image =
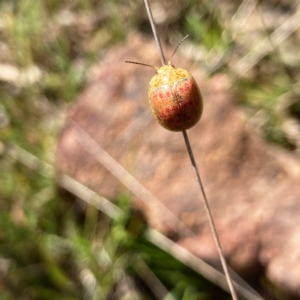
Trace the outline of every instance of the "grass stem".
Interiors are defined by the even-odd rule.
[[[227,281],[231,295],[233,300],[238,300],[228,268],[222,249],[220,241],[217,232],[213,219],[212,215],[201,179],[194,157],[192,150],[187,133],[184,131],[182,131],[190,159],[192,164],[193,170],[196,176],[197,182],[200,188],[203,202],[208,219],[210,227],[217,249],[223,268]],[[159,50],[162,65],[166,65],[166,62],[162,47],[156,29],[152,14],[151,9],[149,5],[148,0],[144,0],[146,8],[151,25],[154,37]]]
[[[186,146],[188,151],[192,166],[194,172],[199,186],[201,191],[203,204],[207,215],[210,227],[217,249],[221,262],[224,271],[228,284],[233,300],[237,300],[238,299],[235,291],[231,277],[229,273],[228,267],[223,253],[221,245],[216,228],[214,222],[207,198],[201,178],[194,157],[192,150],[187,133],[186,131],[182,131],[183,134]]]
[[[166,62],[165,57],[163,51],[162,45],[161,44],[157,33],[156,28],[153,17],[151,9],[149,5],[148,0],[144,0],[145,5],[152,29],[155,40],[158,47],[159,53],[160,53],[160,57],[162,65],[166,65]]]

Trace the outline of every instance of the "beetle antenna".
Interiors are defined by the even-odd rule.
[[[140,65],[151,67],[157,69],[157,67],[155,67],[155,66],[143,63],[131,61],[125,61],[125,63],[128,63]]]
[[[172,59],[176,52],[179,47],[182,43],[189,35],[186,35],[179,43],[175,49],[172,55],[171,56],[170,61]]]

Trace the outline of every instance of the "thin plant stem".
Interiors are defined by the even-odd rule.
[[[166,62],[165,57],[163,51],[163,49],[158,36],[157,33],[155,25],[153,18],[152,12],[148,2],[148,0],[144,0],[145,5],[152,29],[155,40],[158,47],[159,53],[160,53],[160,57],[162,65],[166,65]]]
[[[202,199],[205,209],[209,222],[210,227],[216,246],[221,262],[229,288],[231,295],[233,300],[238,300],[238,298],[235,290],[233,284],[228,268],[222,249],[220,241],[217,232],[213,219],[213,218],[205,192],[197,166],[194,157],[188,136],[186,131],[182,131],[187,149],[192,165],[194,173],[195,173],[197,182],[200,188],[202,196]],[[166,63],[161,43],[157,34],[155,25],[152,14],[151,9],[149,5],[148,0],[144,0],[146,8],[151,25],[154,37],[159,50],[162,65],[165,65]]]
[[[233,299],[236,300],[238,299],[236,294],[230,274],[228,268],[223,252],[219,238],[210,208],[201,178],[194,157],[192,150],[187,133],[186,131],[182,131],[191,162],[192,166],[194,172],[199,186],[201,191],[203,204],[208,218],[210,227],[218,252],[228,284],[231,294]]]

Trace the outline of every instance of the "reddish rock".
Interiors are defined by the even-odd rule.
[[[125,59],[159,65],[158,52],[155,45],[151,42],[137,38],[111,53],[98,67],[89,85],[71,110],[58,142],[57,159],[57,167],[62,172],[68,174],[105,197],[112,199],[124,190],[124,186],[91,155],[78,141],[76,127],[69,119],[73,120],[109,154],[150,191],[196,235],[192,236],[187,231],[180,231],[180,225],[156,201],[146,203],[133,196],[133,206],[142,211],[149,225],[172,237],[189,250],[200,257],[213,262],[218,260],[200,197],[199,190],[189,161],[182,134],[168,131],[158,125],[152,117],[147,98],[148,84],[155,71],[154,69],[124,63]],[[242,112],[236,104],[233,95],[228,92],[229,83],[225,75],[219,75],[207,80],[200,76],[198,71],[177,54],[177,58],[172,63],[176,66],[188,69],[197,81],[203,95],[204,103],[204,110],[202,118],[198,124],[188,132],[225,253],[231,266],[244,274],[248,275],[255,271],[256,265],[263,265],[270,280],[291,292],[300,295],[300,217],[300,160],[292,154],[268,144],[260,139],[243,117]]]

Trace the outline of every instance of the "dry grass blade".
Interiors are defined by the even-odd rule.
[[[145,233],[146,239],[159,248],[169,253],[177,259],[207,279],[225,290],[228,290],[225,275],[204,261],[190,253],[185,249],[169,239],[160,233],[153,229],[147,229]],[[123,211],[107,199],[103,197],[74,179],[66,175],[59,175],[57,181],[59,185],[86,203],[91,205],[111,218],[116,220],[123,215]],[[39,172],[44,176],[53,177],[54,173],[54,168],[41,160],[27,151],[16,145],[13,145],[9,153],[12,158],[18,161],[27,167],[35,170]],[[245,281],[232,271],[237,289],[245,300],[263,300]],[[160,292],[164,292],[164,290],[160,288]]]
[[[130,174],[120,165],[99,145],[75,122],[73,122],[76,127],[77,131],[77,135],[76,137],[79,143],[108,170],[121,182],[130,190],[140,199],[147,205],[155,203],[157,205],[169,216],[173,223],[171,226],[174,228],[178,228],[180,234],[184,234],[193,235],[193,232],[184,224],[169,210],[149,191],[135,178]]]
[[[162,249],[171,254],[177,259],[187,265],[192,269],[199,273],[206,278],[217,285],[221,287],[225,290],[229,291],[226,278],[223,273],[220,272],[199,258],[195,256],[179,245],[175,243],[166,237],[155,230],[151,229],[148,229],[145,234],[148,240],[157,245]],[[263,298],[254,290],[242,279],[238,275],[231,271],[232,275],[235,279],[235,284],[237,289],[244,299],[253,300],[263,300]]]
[[[283,24],[279,27],[268,37],[264,39],[259,43],[255,47],[255,48],[246,55],[232,66],[233,71],[241,76],[252,68],[264,57],[269,53],[274,50],[274,48],[281,44],[285,40],[294,32],[300,27],[300,21],[299,23],[300,15],[300,9],[290,18]]]
[[[86,187],[70,177],[62,174],[59,178],[59,185],[77,197],[83,200],[90,205],[94,206],[94,207],[103,212],[107,215],[113,219],[119,219],[123,214],[121,210],[117,206],[113,205],[110,201],[103,197],[102,197],[95,192]]]
[[[170,294],[166,288],[156,276],[141,257],[138,257],[135,265],[135,269],[139,275],[153,292],[156,295],[157,299],[175,300],[175,298]]]
[[[150,111],[145,111],[147,112],[143,113],[139,116],[131,123],[126,127],[125,127],[123,131],[119,133],[116,143],[118,148],[121,149],[127,144],[136,136],[153,120],[152,115]]]

